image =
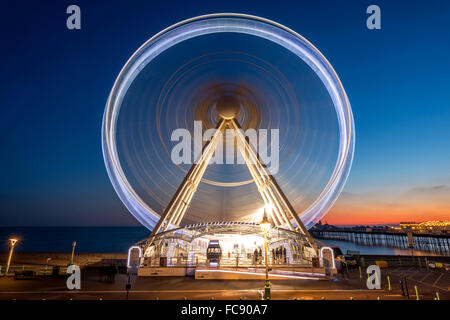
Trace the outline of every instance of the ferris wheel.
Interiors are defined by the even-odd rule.
[[[302,36],[281,24],[255,16],[225,13],[201,16],[183,21],[166,28],[149,39],[130,57],[118,75],[108,99],[104,114],[102,132],[103,155],[110,180],[123,203],[138,221],[152,231],[150,238],[183,224],[210,221],[257,221],[261,207],[270,208],[269,215],[274,225],[299,232],[310,238],[308,229],[323,217],[338,198],[348,176],[353,158],[355,136],[352,112],[345,90],[334,69],[321,52]],[[179,152],[180,131],[190,133],[188,146]],[[257,133],[256,144],[245,133],[250,130]],[[227,145],[225,160],[217,155]],[[262,145],[267,146],[263,155],[258,148]],[[226,161],[230,151],[234,160]],[[180,157],[174,161],[174,154]]]

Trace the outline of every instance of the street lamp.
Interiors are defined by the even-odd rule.
[[[11,247],[10,254],[9,252],[9,257],[7,263],[5,274],[5,276],[7,275],[9,270],[12,256],[14,247],[18,240],[13,238],[12,238],[10,239],[9,239]]]
[[[53,258],[47,257],[45,266],[44,270],[44,274],[46,277],[47,273],[48,265],[49,261]]]
[[[266,213],[266,210],[264,210],[264,214],[263,219],[260,224],[261,229],[264,234],[265,254],[265,266],[266,270],[265,279],[265,299],[268,300],[271,298],[270,287],[269,279],[269,275],[268,270],[269,272],[268,261],[268,252],[267,237],[269,233],[271,228],[271,224],[268,220]]]
[[[71,258],[70,265],[73,265],[74,263],[74,252],[76,245],[76,241],[73,241],[72,245],[72,249]]]

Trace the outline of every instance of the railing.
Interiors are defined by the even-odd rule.
[[[450,257],[421,256],[404,256],[370,255],[361,255],[359,256],[355,256],[357,262],[361,267],[365,267],[376,263],[376,261],[386,261],[389,268],[390,267],[410,267],[429,268],[429,264],[437,262],[439,263],[448,264],[450,263]]]
[[[193,259],[189,261],[185,256],[181,256],[177,257],[161,257],[150,259],[145,259],[143,265],[147,267],[184,267],[188,268],[203,267],[208,267],[210,266],[205,256],[197,256]],[[239,258],[233,257],[222,256],[219,263],[220,267],[229,268],[265,268],[265,262],[263,258],[253,259],[253,255],[249,258],[240,256]],[[292,263],[286,263],[284,258],[275,259],[269,258],[269,267],[273,269],[286,269],[284,270],[299,268],[312,268],[312,261],[305,258],[301,259],[291,259]]]
[[[310,230],[311,234],[318,239],[325,239],[351,242],[362,245],[375,246],[380,246],[409,249],[410,245],[407,234],[388,232],[370,232],[346,230]],[[450,243],[449,236],[439,235],[429,235],[413,234],[412,240],[414,245],[413,249],[437,253],[440,254],[450,254]]]
[[[31,271],[37,276],[47,276],[66,275],[67,267],[53,266],[31,265],[27,265],[11,265],[7,275],[10,276],[14,275],[16,273],[20,273],[24,271]],[[6,267],[5,265],[0,265],[0,276],[5,275]]]

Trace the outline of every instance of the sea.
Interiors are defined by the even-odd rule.
[[[76,240],[76,251],[88,253],[126,253],[131,245],[149,236],[150,232],[147,228],[137,226],[135,227],[0,227],[0,252],[5,252],[10,250],[8,239],[15,238],[19,240],[14,250],[18,252],[70,252],[72,249],[72,243]],[[342,252],[353,251],[357,251],[361,254],[388,255],[406,255],[411,256],[412,253],[418,256],[429,255],[436,255],[429,252],[406,249],[378,246],[366,246],[344,241],[326,240],[321,240],[330,245],[339,246]]]
[[[0,227],[0,251],[6,252],[10,249],[8,238],[15,238],[19,240],[14,250],[20,252],[71,252],[72,248],[72,243],[76,240],[76,251],[90,253],[126,253],[133,244],[149,236],[150,232],[146,227],[135,227]]]

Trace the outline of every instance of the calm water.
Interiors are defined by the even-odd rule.
[[[72,242],[77,241],[76,252],[82,252],[125,253],[132,244],[147,237],[150,232],[144,227],[0,227],[0,251],[8,251],[10,247],[7,239],[14,237],[21,239],[16,246],[15,250],[25,252],[70,252],[72,247]],[[345,254],[347,250],[358,251],[363,254],[398,255],[412,255],[410,250],[385,247],[376,247],[360,245],[349,242],[330,240],[324,240],[325,243],[332,245],[338,245]],[[419,251],[415,251],[414,255],[432,255],[434,254]]]
[[[5,251],[9,250],[8,238],[13,237],[20,239],[15,250],[25,252],[70,252],[72,248],[72,242],[77,241],[76,252],[82,252],[123,253],[127,252],[129,247],[136,242],[147,237],[151,233],[144,227],[0,227],[0,251]]]

